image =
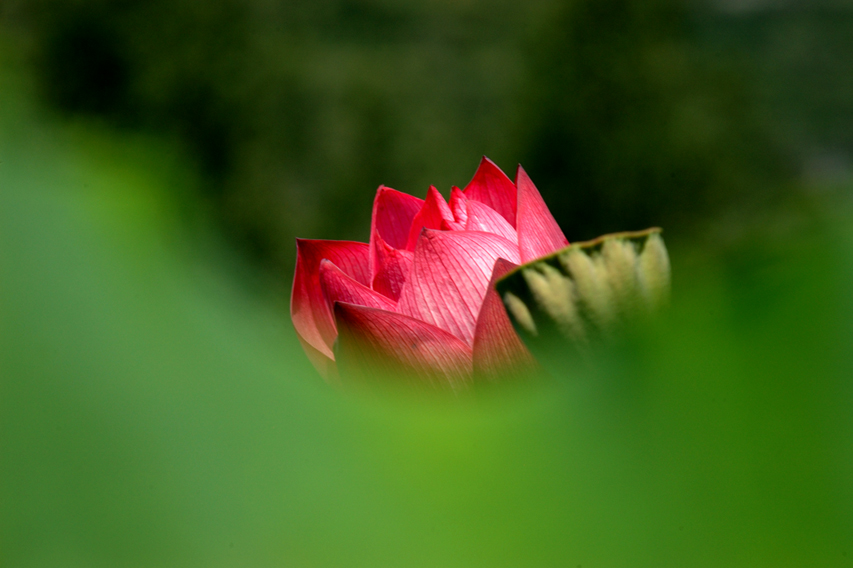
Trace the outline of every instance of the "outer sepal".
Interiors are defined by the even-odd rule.
[[[331,312],[323,295],[319,276],[320,262],[325,259],[331,261],[345,274],[362,285],[369,285],[368,248],[364,243],[342,241],[297,239],[297,259],[291,298],[290,311],[294,326],[301,340],[329,359],[333,359],[332,346],[336,335]]]

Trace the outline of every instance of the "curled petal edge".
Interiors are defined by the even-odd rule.
[[[336,334],[331,311],[323,295],[319,277],[320,264],[325,259],[334,263],[342,272],[362,285],[369,284],[368,257],[367,244],[347,241],[297,239],[297,259],[291,296],[290,311],[293,325],[301,339],[328,358],[333,359],[332,347]]]
[[[320,264],[319,277],[322,291],[330,311],[332,314],[334,304],[339,301],[392,311],[396,308],[396,302],[356,281],[347,275],[329,260],[323,259]]]

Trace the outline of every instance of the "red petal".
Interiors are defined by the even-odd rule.
[[[400,374],[418,381],[457,388],[471,381],[471,349],[456,337],[436,327],[406,316],[391,312],[344,303],[336,303],[334,312],[340,334],[336,347],[337,358],[343,377],[359,376],[366,378],[398,378]]]
[[[473,364],[475,377],[479,379],[494,380],[505,378],[524,378],[539,371],[538,365],[516,333],[506,312],[500,297],[495,288],[496,281],[518,265],[500,258],[496,262],[477,321],[473,345]]]
[[[377,273],[375,264],[377,251],[377,234],[389,246],[396,249],[405,248],[411,225],[414,218],[424,205],[424,201],[418,198],[381,185],[377,191],[374,202],[371,224],[369,265],[371,269],[371,274]]]
[[[516,244],[494,234],[478,232],[458,231],[436,231],[425,229],[422,233],[415,250],[412,268],[399,300],[398,307],[399,312],[434,325],[451,333],[471,346],[476,321],[496,259],[500,257],[519,263],[519,256]]]
[[[445,231],[462,231],[466,230],[464,225],[460,223],[450,221],[442,220],[440,230]]]
[[[516,224],[517,196],[516,186],[497,165],[484,156],[481,161],[477,171],[471,181],[464,190],[467,198],[475,200],[488,206],[499,213],[503,217],[515,228]]]
[[[371,232],[377,232],[387,244],[394,248],[404,248],[413,219],[424,205],[424,201],[418,198],[384,186],[380,186],[375,197],[373,210]]]
[[[454,217],[455,221],[464,225],[467,220],[467,199],[462,191],[454,185],[451,190],[451,195],[449,205]]]
[[[399,299],[400,294],[407,278],[412,264],[413,252],[403,249],[395,249],[388,246],[380,237],[375,244],[375,262],[374,267],[375,273],[372,285],[374,290],[390,298],[395,302]]]
[[[320,264],[319,273],[321,287],[331,314],[335,302],[345,302],[370,307],[393,311],[397,304],[385,296],[357,282],[345,274],[335,265],[330,261],[323,259]]]
[[[413,219],[406,244],[406,250],[413,251],[421,232],[424,228],[431,229],[442,229],[442,222],[454,222],[453,214],[442,196],[434,186],[430,186],[423,206]]]
[[[499,214],[489,207],[477,201],[472,200],[468,203],[467,210],[467,221],[464,229],[471,231],[476,231],[487,232],[499,235],[514,243],[518,243],[518,235],[515,229]]]
[[[536,187],[519,164],[516,177],[516,181],[518,188],[518,217],[517,221],[518,241],[521,254],[521,261],[524,263],[563,248],[569,244],[563,233],[550,212]]]
[[[358,242],[297,239],[297,260],[291,297],[291,317],[295,328],[300,338],[329,359],[333,359],[332,346],[336,334],[331,312],[323,296],[319,278],[319,265],[324,258],[330,260],[346,274],[361,284],[368,285],[368,248],[366,244]]]

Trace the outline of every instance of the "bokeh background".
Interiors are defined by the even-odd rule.
[[[510,1],[294,0],[4,0],[0,5],[0,566],[102,566],[852,566],[853,562],[853,50],[853,4],[839,0],[552,0]],[[462,399],[337,390],[322,383],[301,352],[286,311],[297,237],[367,239],[372,196],[380,183],[423,197],[430,183],[445,193],[468,182],[484,153],[510,173],[522,162],[571,241],[655,225],[663,226],[673,261],[674,301],[663,317],[602,350],[590,366],[567,359],[564,374],[544,383],[495,387]]]

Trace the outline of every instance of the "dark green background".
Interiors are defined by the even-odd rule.
[[[222,96],[250,80],[211,64],[213,91],[200,98],[234,119],[251,137],[194,133],[168,99],[183,92],[168,77],[182,77],[181,54],[158,27],[181,16],[138,19],[92,4],[39,4],[5,4],[0,73],[0,566],[848,566],[853,564],[853,213],[846,157],[850,102],[844,69],[826,54],[826,44],[845,54],[844,11],[670,12],[671,4],[610,3],[612,17],[597,13],[593,3],[556,4],[552,34],[537,34],[518,50],[504,32],[520,27],[510,8],[480,14],[480,4],[401,6],[419,17],[390,19],[379,12],[305,10],[300,28],[278,30],[293,50],[282,56],[280,37],[247,34],[281,58],[263,64],[300,75],[310,68],[322,79],[307,96],[332,130],[308,128],[292,149],[276,144],[269,107],[290,108],[275,86],[261,80],[253,96]],[[372,192],[382,181],[422,195],[426,183],[464,184],[484,152],[507,168],[522,158],[573,241],[628,220],[674,223],[665,234],[673,259],[673,305],[661,318],[597,353],[590,365],[566,359],[565,373],[544,384],[510,385],[455,399],[390,392],[338,391],[321,383],[301,351],[287,316],[288,256],[273,245],[245,246],[250,226],[278,227],[256,241],[292,246],[293,236],[365,236]],[[157,47],[175,56],[136,60],[124,95],[94,94],[46,67],[54,23],[99,7],[113,34],[142,51]],[[673,38],[711,67],[697,75],[714,89],[683,88],[630,58]],[[510,89],[540,81],[556,85],[533,102],[516,104],[493,84],[469,82],[472,68],[509,89],[489,67],[526,72]],[[596,93],[626,96],[638,76],[649,86],[633,114],[608,126],[608,105],[595,114]],[[684,110],[696,90],[709,95],[727,127],[717,140],[701,136],[702,112]],[[595,45],[596,37],[612,48],[622,37],[629,47],[605,52],[600,66],[567,64],[559,45]],[[371,146],[334,134],[360,121],[367,132],[389,120],[390,142]],[[365,84],[353,102],[386,95],[372,107],[327,105],[353,75]],[[242,157],[216,171],[197,142],[207,135]],[[177,2],[189,15],[239,31],[238,17]],[[454,49],[462,36],[481,67],[426,54]],[[223,41],[174,42],[189,54],[228,47]],[[277,187],[294,193],[280,211],[250,196],[276,196]],[[365,156],[328,163],[329,144]],[[429,60],[447,90],[425,89]],[[588,87],[587,99],[567,95],[561,84]],[[252,214],[232,218],[234,199],[243,199]],[[387,57],[404,58],[396,86],[382,89],[399,65]],[[697,171],[713,176],[708,186],[690,182]],[[669,116],[667,135],[655,134],[659,116]],[[669,21],[695,23],[673,35]],[[583,149],[571,145],[588,134],[596,139]],[[451,22],[456,35],[434,37]],[[646,170],[636,165],[665,150]],[[587,151],[586,170],[571,161]],[[466,108],[460,81],[474,97]],[[210,109],[191,124],[208,124]]]

